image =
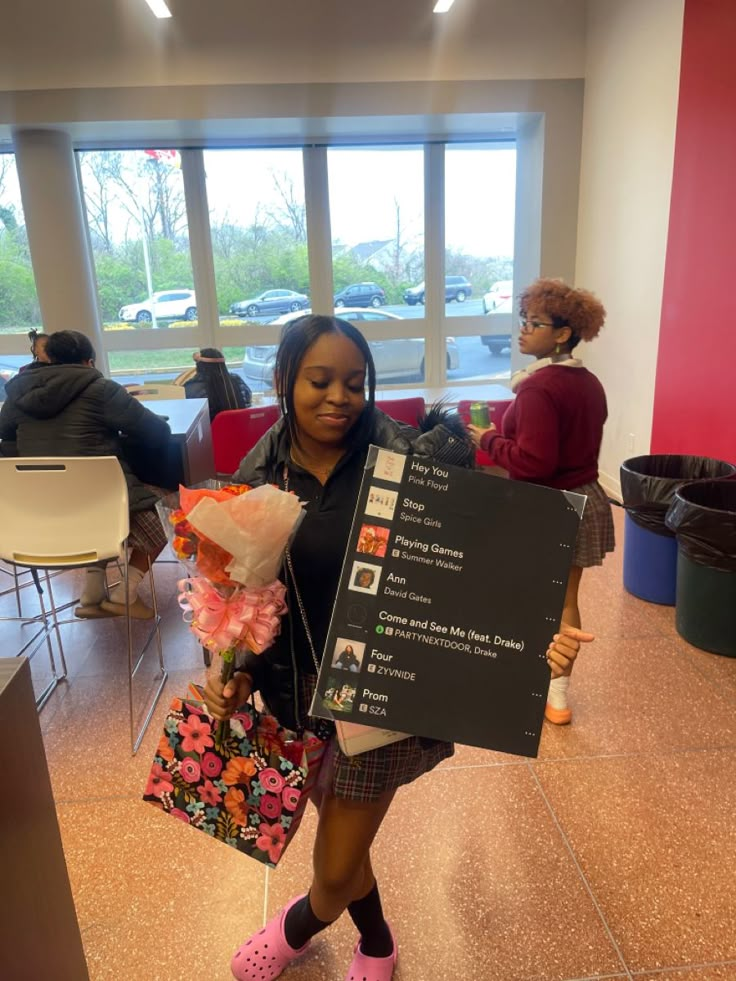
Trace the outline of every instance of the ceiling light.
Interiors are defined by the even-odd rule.
[[[170,18],[172,15],[165,1],[166,0],[146,0],[146,2],[153,13],[158,18]]]
[[[455,0],[437,0],[437,1],[434,7],[434,13],[446,13],[452,6]]]

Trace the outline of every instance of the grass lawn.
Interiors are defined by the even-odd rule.
[[[137,372],[146,373],[169,372],[173,371],[178,372],[194,366],[192,355],[200,348],[191,346],[191,348],[169,349],[158,351],[118,352],[108,352],[108,358],[112,374]],[[236,367],[242,365],[244,354],[244,346],[237,347],[225,347],[223,351],[228,365]]]

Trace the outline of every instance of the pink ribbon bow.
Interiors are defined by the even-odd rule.
[[[255,653],[261,653],[270,646],[280,630],[280,618],[287,609],[285,601],[286,592],[285,585],[277,580],[267,586],[259,588],[238,587],[229,597],[222,596],[211,582],[201,577],[180,580],[179,585],[178,603],[182,609],[193,614],[189,627],[202,645],[216,653],[222,653],[239,645],[246,646]]]

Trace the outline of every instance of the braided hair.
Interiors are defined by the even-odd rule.
[[[213,419],[220,411],[247,408],[250,403],[250,391],[242,381],[227,370],[224,355],[220,350],[213,348],[202,348],[200,352],[194,355],[196,366],[196,379],[204,385],[209,406],[210,418]]]

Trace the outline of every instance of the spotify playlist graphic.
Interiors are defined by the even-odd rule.
[[[325,650],[335,655],[324,658],[311,711],[313,715],[527,756],[537,756],[550,674],[545,653],[560,620],[572,554],[585,502],[583,496],[389,452],[372,446],[369,451]],[[349,662],[353,669],[346,673],[340,666]]]

